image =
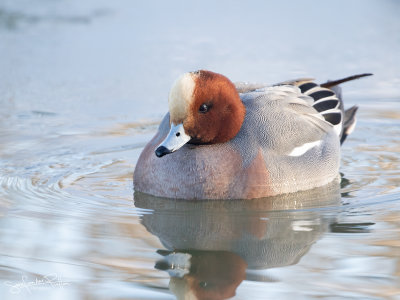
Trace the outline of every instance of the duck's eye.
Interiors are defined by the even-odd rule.
[[[199,283],[199,286],[202,288],[207,288],[208,286],[207,282],[203,281]]]
[[[212,105],[211,103],[204,103],[200,105],[199,110],[200,113],[206,113],[211,109]]]

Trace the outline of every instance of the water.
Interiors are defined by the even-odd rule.
[[[234,1],[188,3],[181,1],[135,3],[127,0],[109,1],[4,1],[0,6],[0,299],[175,299],[174,295],[194,293],[216,299],[236,295],[233,299],[303,299],[316,298],[339,299],[400,299],[400,55],[400,4],[396,1],[337,1],[329,3],[313,1],[271,3],[262,1],[249,3]],[[201,68],[210,69],[227,75],[234,81],[276,82],[299,77],[315,77],[321,81],[338,78],[357,73],[373,72],[373,77],[345,84],[343,89],[346,105],[360,105],[357,129],[342,147],[342,183],[315,191],[265,200],[197,203],[156,199],[133,193],[132,174],[141,150],[154,133],[167,107],[167,96],[170,85],[180,73]],[[175,262],[175,270],[167,270],[165,261]],[[188,259],[197,272],[189,273]],[[185,274],[185,278],[172,277]]]

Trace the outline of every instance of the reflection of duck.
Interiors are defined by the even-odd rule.
[[[190,249],[214,251],[231,251],[243,257],[250,268],[266,268],[295,264],[310,246],[327,228],[329,220],[317,210],[295,210],[301,208],[305,208],[338,205],[340,201],[339,185],[336,181],[328,186],[303,192],[247,201],[243,200],[227,201],[219,200],[193,202],[153,197],[143,193],[135,193],[135,205],[142,208],[154,209],[153,213],[144,215],[141,220],[146,229],[156,235],[167,249],[171,250],[180,249]]]
[[[223,278],[229,275],[228,271],[236,276],[226,281],[225,288],[231,290],[232,286],[237,286],[239,280],[243,280],[241,268],[245,265],[250,269],[263,269],[296,264],[323,232],[327,230],[334,217],[325,216],[321,213],[321,209],[312,209],[330,206],[337,206],[340,202],[339,185],[337,181],[327,186],[303,192],[261,199],[226,201],[221,200],[205,201],[188,201],[159,198],[135,192],[135,206],[155,210],[150,214],[144,214],[141,221],[148,231],[157,236],[169,252],[161,252],[165,257],[156,267],[168,270],[173,279],[171,281],[172,287],[177,286],[181,292],[190,290],[195,294],[194,288],[203,281],[213,282],[212,278],[206,281],[206,277],[216,273],[215,268],[219,270],[218,277]],[[197,266],[194,270],[203,270],[200,276],[192,271],[193,264]],[[185,263],[190,260],[189,266]]]
[[[156,268],[167,271],[171,275],[170,288],[179,299],[206,299],[210,300],[217,299],[226,299],[234,296],[237,287],[245,278],[246,264],[244,260],[239,256],[233,253],[225,251],[197,251],[169,252],[161,251],[160,254],[164,255],[164,259],[157,262]]]
[[[161,197],[189,199],[244,199],[257,198],[305,190],[324,185],[338,177],[340,157],[340,144],[353,129],[355,122],[356,106],[344,112],[339,90],[334,87],[343,82],[371,74],[357,75],[336,81],[318,85],[307,79],[290,81],[272,86],[235,85],[225,76],[205,70],[183,74],[174,84],[169,95],[169,112],[162,121],[156,134],[144,149],[135,168],[134,185],[137,191]]]

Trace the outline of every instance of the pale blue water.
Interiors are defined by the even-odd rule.
[[[258,1],[203,1],[196,3],[180,1],[106,1],[48,0],[28,1],[2,0],[0,4],[0,299],[175,299],[174,294],[223,290],[216,299],[237,293],[234,299],[400,299],[400,3],[396,1],[282,1],[278,2]],[[299,77],[315,77],[319,82],[365,72],[375,73],[373,77],[345,84],[343,90],[346,105],[360,105],[357,128],[342,147],[342,187],[316,193],[248,202],[219,202],[191,203],[133,197],[132,174],[141,150],[157,129],[157,124],[167,110],[167,96],[171,84],[181,73],[201,68],[209,69],[226,75],[234,81],[251,81],[272,83]],[[188,248],[193,262],[199,273],[179,280],[153,266],[164,257],[155,251],[180,249],[180,253],[188,253]]]

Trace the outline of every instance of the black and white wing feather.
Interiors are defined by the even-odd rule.
[[[313,98],[314,100],[313,107],[323,116],[325,120],[333,125],[340,139],[342,144],[346,138],[354,129],[356,122],[356,117],[355,117],[358,107],[354,106],[344,111],[344,107],[341,95],[341,90],[339,84],[349,81],[372,75],[371,73],[365,73],[347,77],[339,80],[329,81],[319,85],[313,82],[313,79],[301,79],[285,82],[282,84],[291,84],[299,87],[302,93]]]
[[[341,136],[342,130],[343,110],[342,112],[341,107],[342,107],[340,98],[337,96],[335,92],[327,88],[322,87],[312,82],[309,82],[298,85],[303,94],[307,95],[314,99],[313,107],[324,117],[326,121],[332,124],[338,136]]]

